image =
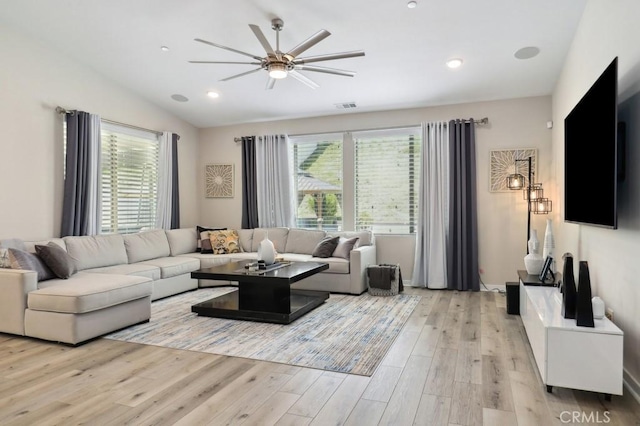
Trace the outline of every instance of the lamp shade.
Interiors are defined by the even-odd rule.
[[[549,214],[552,210],[552,203],[550,199],[544,198],[540,198],[535,200],[531,200],[529,203],[529,210],[535,214]]]
[[[538,199],[543,198],[543,194],[544,192],[542,188],[542,184],[540,183],[535,183],[529,188],[525,188],[523,191],[523,196],[524,200],[530,200],[532,201]]]
[[[507,176],[507,187],[512,190],[520,190],[524,188],[525,186],[525,180],[524,176],[518,173],[514,173],[516,174],[511,174]]]

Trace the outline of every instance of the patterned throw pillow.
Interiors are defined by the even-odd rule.
[[[236,230],[221,230],[217,231],[209,231],[209,238],[212,248],[213,254],[219,254],[240,253],[239,237]]]
[[[8,249],[4,248],[0,248],[0,268],[11,268],[10,260],[9,258]]]
[[[209,228],[200,226],[196,226],[197,240],[197,245],[196,252],[208,253],[212,253],[210,247],[208,247],[208,243],[205,242],[208,251],[202,251],[202,243],[204,240],[208,240],[208,232],[211,231],[225,230],[228,228]]]
[[[47,266],[36,254],[31,253],[17,249],[9,248],[8,251],[12,269],[31,270],[37,272],[37,281],[43,281],[55,278],[55,276],[51,270]]]

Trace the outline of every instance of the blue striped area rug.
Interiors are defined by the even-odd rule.
[[[359,375],[371,376],[384,357],[418,303],[421,296],[400,295],[391,297],[375,297],[365,294],[360,296],[332,295],[324,304],[288,325],[283,325],[203,317],[191,312],[192,305],[231,291],[231,288],[208,288],[182,294],[153,302],[150,322],[132,327],[107,335],[109,339],[201,352],[254,359]]]

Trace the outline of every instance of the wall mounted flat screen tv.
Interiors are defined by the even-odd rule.
[[[617,56],[568,115],[565,119],[564,218],[566,222],[592,225],[616,229],[617,225],[618,154],[617,125]]]

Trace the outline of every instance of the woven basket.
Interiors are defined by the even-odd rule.
[[[368,270],[367,272],[367,277],[368,293],[373,296],[393,296],[399,294],[399,283],[401,278],[400,269],[399,265],[395,265],[395,279],[391,280],[391,284],[390,289],[384,289],[372,287],[369,278]],[[374,268],[388,267],[391,265],[380,266],[382,265],[372,265],[367,268],[367,270]]]

